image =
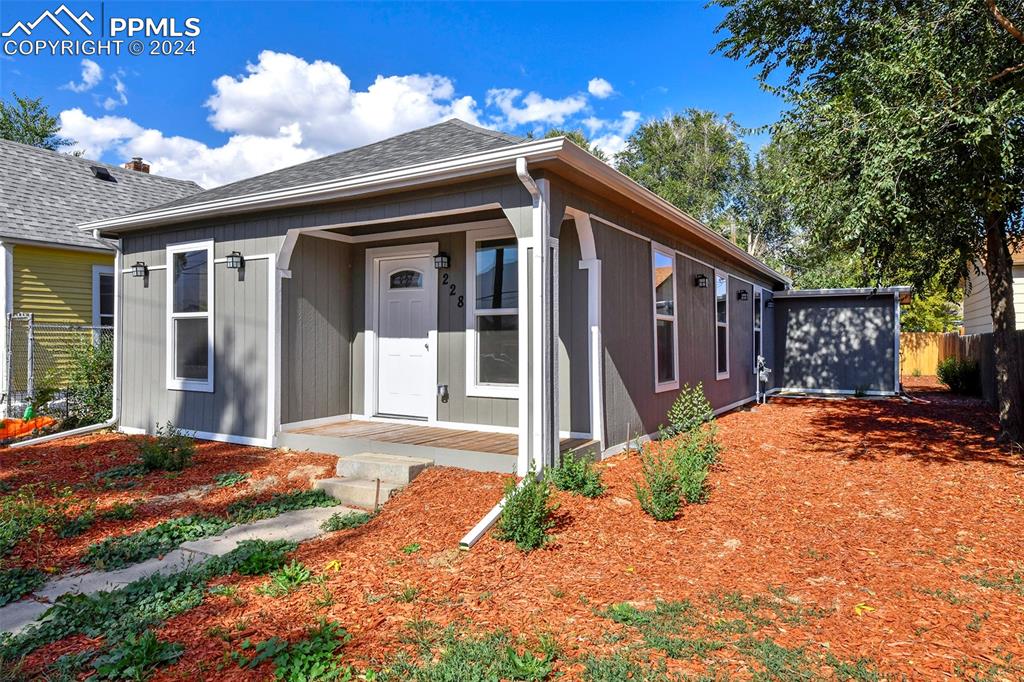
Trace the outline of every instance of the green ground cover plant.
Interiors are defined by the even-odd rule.
[[[269,576],[269,581],[258,588],[258,592],[267,596],[278,597],[290,594],[312,579],[312,574],[304,564],[294,561],[273,571]]]
[[[342,665],[339,659],[339,652],[351,637],[337,622],[324,620],[309,630],[304,638],[291,643],[276,637],[254,644],[248,639],[243,640],[240,651],[232,653],[232,658],[239,667],[253,669],[269,661],[274,667],[274,679],[284,682],[327,682],[353,679],[354,673],[351,667]]]
[[[241,483],[250,478],[250,474],[231,471],[218,474],[214,476],[214,482],[217,487],[232,487]]]
[[[158,668],[174,663],[183,655],[185,648],[182,644],[165,642],[158,639],[152,630],[147,630],[138,635],[129,634],[120,642],[98,656],[92,663],[95,670],[95,679],[106,680],[146,680]]]
[[[12,568],[0,570],[0,607],[17,600],[41,587],[46,582],[46,575],[41,571],[29,568]]]
[[[110,536],[97,543],[90,545],[84,555],[82,561],[99,570],[113,570],[165,554],[182,543],[221,533],[232,525],[221,517],[190,515],[164,521],[151,528],[125,535]]]
[[[331,532],[356,528],[364,525],[374,518],[375,514],[368,512],[342,512],[334,514],[321,524],[321,528],[326,532]]]
[[[318,507],[327,507],[336,506],[340,503],[322,490],[306,490],[275,494],[269,500],[261,500],[256,496],[250,496],[239,500],[231,504],[227,510],[228,517],[236,523],[247,523],[273,517],[289,511]]]

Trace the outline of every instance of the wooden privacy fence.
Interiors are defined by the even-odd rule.
[[[919,375],[926,376],[935,376],[939,362],[949,357],[959,357],[961,341],[961,336],[957,333],[904,332],[900,334],[900,369],[903,376]]]

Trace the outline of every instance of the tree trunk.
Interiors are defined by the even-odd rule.
[[[1006,215],[989,213],[986,217],[986,257],[985,267],[989,285],[993,330],[993,343],[997,394],[1000,424],[1003,432],[1002,438],[1018,442],[1024,440],[1024,369],[1016,340],[1012,262],[1006,239],[1005,225]]]

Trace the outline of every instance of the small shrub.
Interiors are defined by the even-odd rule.
[[[195,451],[195,443],[194,439],[168,422],[165,426],[157,428],[156,435],[151,438],[145,438],[138,444],[142,463],[148,471],[180,471],[189,466]]]
[[[683,499],[690,504],[705,502],[707,496],[706,483],[709,470],[717,461],[720,450],[717,440],[717,430],[713,424],[676,437],[671,443],[672,457],[679,476],[680,491]]]
[[[316,507],[325,507],[336,506],[340,503],[322,490],[306,490],[275,494],[269,500],[259,501],[257,497],[252,496],[241,499],[231,504],[228,508],[228,515],[235,523],[247,523],[280,515],[285,512]]]
[[[688,383],[684,385],[667,414],[667,418],[671,434],[679,434],[692,431],[713,419],[713,410],[705,395],[701,382],[692,387]]]
[[[499,540],[513,542],[521,551],[529,551],[543,547],[550,539],[549,531],[554,527],[555,523],[552,517],[558,506],[550,501],[551,493],[551,486],[546,480],[538,479],[531,470],[527,475],[523,484],[518,486],[512,481],[507,482],[505,490],[505,503],[497,524],[497,531],[495,535]]]
[[[642,510],[657,520],[662,521],[673,520],[678,513],[682,498],[682,486],[679,470],[673,457],[664,454],[649,446],[640,453],[642,475],[645,483],[635,482],[636,495]]]
[[[129,634],[118,644],[96,658],[93,664],[98,679],[115,680],[145,680],[158,668],[175,663],[183,655],[185,647],[181,644],[164,642],[158,639],[152,630],[147,630],[140,635]]]
[[[937,368],[938,379],[949,388],[951,392],[964,395],[981,395],[981,387],[980,371],[977,362],[967,359],[962,360],[950,357],[940,362]]]
[[[264,575],[272,572],[284,566],[287,554],[296,548],[296,544],[281,540],[276,541],[256,540],[247,540],[239,543],[237,547],[228,554],[221,558],[227,572],[233,571],[245,576]]]
[[[272,661],[274,666],[274,679],[289,682],[322,682],[352,679],[353,675],[351,668],[340,663],[338,653],[351,637],[338,623],[322,620],[318,626],[308,631],[306,637],[291,644],[280,638],[274,637],[254,645],[247,639],[241,643],[242,652],[236,652],[231,656],[237,664],[244,668],[253,669],[267,661]],[[253,651],[251,656],[244,655],[246,651]]]
[[[18,543],[28,537],[36,529],[42,526],[50,520],[52,511],[48,505],[36,498],[34,486],[28,485],[20,488],[17,492],[0,498],[0,558],[11,552]]]
[[[137,504],[133,503],[125,503],[117,502],[113,507],[102,514],[103,518],[110,520],[129,520],[133,518],[136,510]]]
[[[232,471],[214,475],[214,482],[216,486],[221,488],[232,487],[250,478],[250,473],[241,473]]]
[[[46,578],[44,573],[38,570],[29,568],[13,568],[0,570],[0,607],[17,600],[41,587],[45,582]]]
[[[267,596],[278,597],[286,595],[294,591],[313,577],[307,566],[294,560],[289,564],[281,567],[270,574],[270,580],[258,588],[259,593]]]
[[[551,470],[549,476],[551,481],[557,489],[572,492],[590,498],[596,498],[603,494],[605,489],[601,482],[600,474],[588,457],[570,451],[563,454],[560,466]]]
[[[191,515],[167,520],[147,529],[126,535],[112,536],[89,546],[83,557],[83,561],[96,568],[106,570],[118,569],[144,560],[165,554],[184,542],[195,540],[220,533],[230,527],[230,523],[216,517]]]
[[[356,528],[364,525],[374,518],[374,514],[367,512],[340,512],[334,514],[321,524],[321,529],[327,532],[331,532]]]
[[[66,377],[67,385],[65,391],[68,416],[65,420],[65,428],[71,428],[101,423],[111,418],[113,387],[113,339],[111,334],[103,334],[97,343],[93,343],[92,339],[87,339],[73,348],[70,353],[70,366]]]

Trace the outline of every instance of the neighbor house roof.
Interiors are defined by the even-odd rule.
[[[786,299],[795,298],[857,297],[884,296],[898,296],[901,303],[909,303],[912,297],[913,289],[909,286],[891,286],[889,287],[821,289],[794,289],[775,293],[773,297]]]
[[[107,235],[178,224],[194,220],[318,204],[460,180],[487,174],[517,173],[520,162],[532,169],[552,169],[583,180],[601,191],[613,192],[657,219],[668,222],[706,247],[726,254],[787,287],[792,281],[684,212],[563,137],[525,140],[453,119],[372,144],[206,191],[191,197],[116,218],[96,220],[79,225],[82,230],[98,230]]]
[[[0,140],[0,240],[91,248],[104,248],[90,235],[76,228],[78,224],[89,220],[98,220],[137,211],[200,192],[202,188],[190,181],[184,181],[148,174],[6,140]],[[97,179],[92,167],[105,169],[114,181]]]

